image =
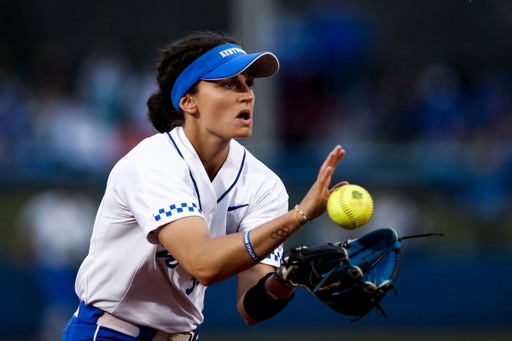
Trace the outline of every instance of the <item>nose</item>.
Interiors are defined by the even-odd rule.
[[[252,88],[245,84],[241,94],[241,101],[244,102],[249,102],[247,103],[253,102],[255,98]]]

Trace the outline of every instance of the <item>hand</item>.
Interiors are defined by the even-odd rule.
[[[299,206],[309,220],[312,220],[325,212],[327,205],[327,201],[329,197],[334,189],[348,184],[347,180],[339,183],[329,190],[329,186],[331,181],[331,177],[337,165],[345,154],[345,151],[338,145],[328,156],[320,169],[318,178],[302,201]]]

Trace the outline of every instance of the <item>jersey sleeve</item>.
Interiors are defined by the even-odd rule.
[[[239,231],[243,232],[251,230],[280,216],[284,215],[288,210],[288,195],[284,185],[280,179],[275,175],[265,180],[263,185],[251,202],[250,208],[248,213],[241,221]],[[283,252],[283,245],[281,245],[264,259],[261,263],[270,265],[275,267],[279,267],[281,263]]]
[[[113,185],[119,198],[133,216],[146,235],[149,242],[155,244],[159,243],[152,231],[159,227],[184,217],[199,216],[204,218],[197,195],[190,177],[187,165],[183,159],[169,155],[168,151],[164,154],[162,150],[141,147],[137,150],[133,150],[129,157],[125,159],[117,171]]]

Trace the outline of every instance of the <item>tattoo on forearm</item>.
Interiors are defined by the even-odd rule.
[[[290,229],[286,226],[282,228],[280,228],[276,231],[271,233],[271,235],[270,235],[272,239],[276,239],[279,237],[283,237],[288,235],[290,231]]]

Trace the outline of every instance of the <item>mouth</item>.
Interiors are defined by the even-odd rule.
[[[249,110],[246,110],[242,111],[238,114],[237,119],[239,119],[245,121],[249,121],[251,117],[250,112]]]

